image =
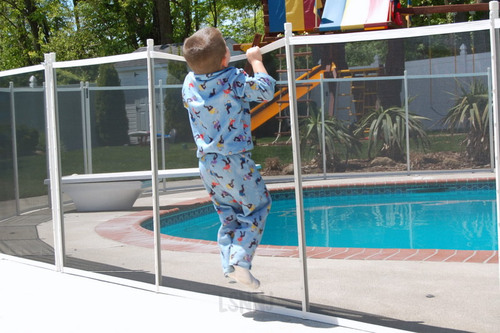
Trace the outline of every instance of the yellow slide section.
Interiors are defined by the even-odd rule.
[[[274,94],[274,98],[270,101],[266,103],[262,103],[258,105],[251,110],[252,122],[251,128],[254,130],[270,119],[289,106],[289,99],[288,88],[284,87]],[[296,98],[299,99],[317,86],[320,82],[309,82],[306,84],[300,84],[300,80],[320,80],[320,75],[324,72],[319,65],[297,78],[296,94],[297,94]]]

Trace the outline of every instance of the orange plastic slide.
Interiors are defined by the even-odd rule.
[[[284,87],[274,94],[274,98],[270,101],[266,103],[262,103],[258,105],[251,110],[252,122],[251,128],[254,130],[270,119],[289,106],[289,102],[288,88]],[[299,99],[317,86],[320,82],[309,82],[306,84],[300,84],[300,80],[320,80],[320,75],[324,72],[319,65],[297,78],[296,93],[296,98]]]

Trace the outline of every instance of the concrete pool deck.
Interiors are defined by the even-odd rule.
[[[425,260],[375,260],[352,257],[348,260],[308,258],[308,271],[312,311],[349,320],[360,324],[344,328],[349,331],[389,331],[388,327],[421,332],[496,332],[500,324],[500,295],[497,253],[480,262],[441,262]],[[168,277],[166,285],[198,284],[200,291],[216,290],[230,297],[214,296],[219,312],[214,313],[213,305],[199,304],[197,299],[186,299],[196,313],[206,311],[212,317],[201,316],[200,320],[185,315],[186,307],[166,305],[171,299],[149,292],[153,304],[162,297],[162,306],[168,308],[173,317],[186,320],[188,329],[198,320],[202,326],[217,325],[226,320],[241,324],[250,331],[258,330],[266,332],[283,331],[287,332],[328,329],[344,332],[336,325],[312,322],[266,314],[254,310],[234,310],[249,296],[261,296],[265,306],[273,307],[276,300],[295,308],[301,299],[300,268],[297,257],[256,255],[253,272],[263,282],[259,293],[248,292],[224,280],[220,271],[218,254],[207,251],[200,253],[167,249],[162,251],[163,275]],[[137,201],[133,212],[108,212],[80,213],[70,209],[65,215],[66,256],[126,268],[135,272],[151,272],[154,266],[151,248],[103,237],[95,229],[104,223],[151,209],[151,197],[142,197]],[[467,180],[493,180],[493,173],[469,173],[357,178],[337,178],[319,183],[343,184],[411,182],[425,182]],[[183,202],[204,200],[207,196],[205,191],[196,189],[196,181],[177,182],[169,194],[160,196],[160,205],[166,209]],[[57,286],[60,273],[51,272],[56,277],[53,282],[42,283],[37,290],[24,287],[21,279],[12,278],[20,290],[25,289],[34,296],[48,297],[48,288]],[[42,223],[37,228],[40,239],[52,245],[52,223]],[[73,301],[71,291],[63,288],[56,295],[77,309],[81,306]],[[77,288],[81,285],[94,284],[84,278],[71,276],[68,288]],[[119,310],[122,299],[111,294],[105,302],[113,303]],[[287,188],[294,184],[268,182],[271,189]],[[104,283],[102,289],[126,288],[121,292],[128,293],[130,287],[117,286]],[[31,271],[23,274],[24,265],[19,274],[45,275],[46,271]],[[58,313],[48,308],[38,310],[52,315]],[[304,181],[304,185],[318,185],[318,181]],[[83,300],[88,299],[78,291],[74,296]],[[133,315],[126,311],[127,322],[132,322]],[[78,315],[62,312],[77,321]],[[0,260],[2,275],[6,264]],[[111,310],[111,317],[120,315]],[[3,318],[0,310],[0,329]],[[98,292],[107,293],[98,287]],[[138,296],[139,303],[143,296]]]

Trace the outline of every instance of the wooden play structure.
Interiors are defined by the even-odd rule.
[[[411,15],[424,15],[438,13],[477,11],[488,11],[488,3],[473,4],[414,7],[402,8],[398,0],[262,0],[263,5],[265,32],[264,36],[256,35],[252,44],[242,44],[234,45],[234,49],[245,51],[249,46],[256,45],[263,46],[282,37],[285,22],[291,22],[294,32],[298,34],[327,34],[409,27]],[[350,84],[349,90],[339,93],[333,85],[329,86],[330,103],[328,107],[330,116],[334,114],[334,100],[338,98],[351,99],[336,108],[335,112],[346,111],[348,115],[358,119],[375,107],[378,87],[374,81],[351,80],[355,78],[372,77],[380,75],[390,75],[381,67],[359,69],[350,69],[335,63],[334,58],[328,49],[321,57],[321,65],[314,64],[312,60],[312,52],[307,49],[296,50],[295,58],[305,58],[300,62],[308,65],[296,69],[297,97],[297,102],[306,104],[305,111],[301,116],[305,117],[309,116],[310,93],[319,83],[306,83],[305,80],[317,80],[322,76],[326,78],[330,77],[345,78]],[[260,104],[251,110],[252,118],[252,129],[256,129],[274,116],[279,122],[277,136],[290,134],[282,127],[282,122],[288,119],[287,110],[289,105],[287,87],[280,87],[271,102]],[[277,72],[281,74],[286,72],[280,59],[280,67]],[[277,54],[278,59],[282,56]]]
[[[392,0],[362,0],[366,7],[361,13],[358,6],[361,0],[338,0],[334,1],[310,0],[276,0],[271,1],[263,0],[263,6],[265,26],[265,36],[256,35],[252,44],[235,45],[235,49],[244,51],[253,44],[262,46],[282,37],[284,22],[291,22],[295,33],[322,33],[380,29],[387,29],[392,23],[394,13]],[[302,58],[301,62],[306,65],[296,69],[297,85],[297,102],[303,106],[301,117],[308,117],[309,113],[311,100],[309,96],[312,90],[318,86],[319,82],[307,83],[300,83],[306,80],[317,80],[321,77],[332,77],[335,70],[335,76],[345,78],[358,78],[364,75],[371,76],[379,74],[379,68],[364,70],[337,69],[334,63],[324,61],[322,66],[313,64],[311,51],[306,49],[296,50],[295,59]],[[257,106],[251,110],[252,116],[252,129],[256,129],[273,117],[279,121],[277,137],[290,134],[283,123],[289,121],[288,106],[289,105],[287,87],[279,87],[272,101]],[[374,84],[352,81],[349,92],[343,93],[344,97],[350,99],[345,108],[350,115],[360,117],[369,107],[373,107],[376,96]],[[279,54],[276,55],[280,60],[280,67],[277,71],[280,75],[286,71]]]

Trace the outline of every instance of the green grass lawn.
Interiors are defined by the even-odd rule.
[[[92,152],[93,156],[92,164],[94,173],[133,171],[150,169],[150,151],[149,146],[118,146],[116,147],[104,147],[94,148]],[[47,177],[47,164],[45,154],[19,157],[18,162],[20,193],[21,198],[43,195],[47,194],[47,187],[42,183]],[[276,157],[285,165],[293,161],[291,144],[286,144],[288,137],[279,139],[278,144],[272,144],[275,138],[266,138],[258,139],[252,154],[254,160],[265,168],[265,158]],[[194,143],[177,143],[169,145],[165,155],[165,169],[197,167],[198,163],[196,156],[196,149]],[[460,142],[464,139],[464,135],[431,134],[429,137],[431,141],[431,152],[440,151],[461,151]],[[0,160],[0,167],[2,171],[0,175],[0,200],[14,199],[13,169],[11,160]],[[68,175],[76,173],[84,173],[83,152],[79,151],[62,152],[61,157],[62,175]],[[305,162],[309,161],[315,154],[311,147],[302,147],[302,157]],[[366,159],[368,142],[363,140],[363,148],[360,156],[350,156],[350,158],[359,158]],[[162,157],[160,152],[159,157],[159,168],[162,168]]]

